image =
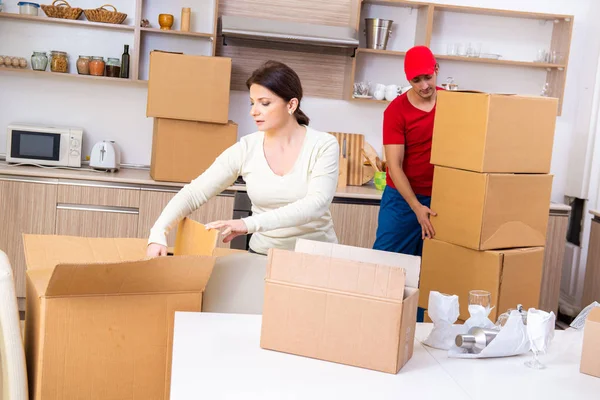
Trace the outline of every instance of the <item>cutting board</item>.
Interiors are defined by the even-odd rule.
[[[346,143],[345,150],[346,148],[347,170],[347,185],[358,186],[363,185],[363,166],[364,158],[362,154],[362,150],[365,142],[363,134],[359,134],[335,132],[330,132],[338,141],[341,150],[343,150],[344,139]]]

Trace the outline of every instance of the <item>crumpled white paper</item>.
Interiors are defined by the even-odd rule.
[[[480,305],[469,305],[468,308],[470,316],[465,323],[466,331],[473,327],[478,327],[486,329],[494,329],[495,325],[488,317],[492,309],[493,308],[485,308]]]
[[[431,291],[429,297],[428,310],[428,314],[434,325],[433,329],[423,343],[428,346],[438,349],[447,350],[454,345],[455,339],[457,335],[462,333],[466,328],[462,325],[452,325],[457,321],[459,314],[459,299],[457,295],[445,295],[435,291]]]
[[[467,358],[471,359],[480,358],[504,357],[518,355],[526,353],[530,350],[530,342],[527,335],[527,331],[522,319],[521,314],[514,309],[510,314],[505,325],[500,330],[495,338],[479,354],[469,353],[467,349],[460,348],[454,345],[449,349],[448,356],[452,358]]]
[[[552,311],[550,313],[532,308],[529,308],[527,316],[527,334],[530,341],[532,349],[539,352],[545,352],[554,337],[555,325],[555,315]]]
[[[585,325],[585,322],[589,313],[596,307],[600,307],[600,303],[596,301],[593,302],[593,303],[584,308],[572,322],[569,327],[571,327],[578,330],[583,329]]]

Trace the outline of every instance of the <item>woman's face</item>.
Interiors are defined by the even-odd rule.
[[[270,131],[281,127],[288,123],[291,117],[290,110],[293,114],[294,109],[293,102],[287,102],[265,87],[257,84],[252,84],[250,88],[250,97],[251,107],[250,114],[253,118],[257,126],[260,131]]]

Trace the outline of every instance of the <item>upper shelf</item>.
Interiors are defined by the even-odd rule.
[[[156,28],[148,28],[143,27],[139,28],[142,32],[146,32],[160,34],[173,35],[186,36],[197,37],[208,38],[212,38],[215,36],[211,33],[190,32],[171,30],[163,30]]]
[[[53,18],[41,16],[33,16],[10,13],[0,12],[0,18],[19,20],[26,21],[46,23],[66,25],[76,25],[111,30],[134,31],[134,26],[119,24],[113,24],[92,22],[85,20],[74,20],[58,18]]]
[[[0,72],[17,73],[31,75],[36,75],[48,77],[54,77],[60,79],[82,79],[109,82],[122,85],[147,85],[147,81],[101,76],[85,75],[81,75],[73,73],[59,73],[48,71],[38,71],[28,68],[24,69],[9,67],[0,67]]]

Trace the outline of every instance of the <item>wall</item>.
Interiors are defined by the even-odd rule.
[[[0,154],[5,152],[5,126],[12,122],[24,122],[81,126],[85,128],[86,138],[84,153],[89,150],[96,140],[115,139],[123,150],[123,162],[137,164],[149,164],[150,157],[152,122],[145,117],[146,92],[144,87],[129,86],[100,82],[4,72],[0,70],[0,133]],[[592,98],[594,76],[600,45],[600,26],[589,9],[595,0],[564,1],[554,0],[454,0],[432,2],[471,6],[566,14],[573,14],[575,19],[563,114],[558,118],[553,156],[552,172],[555,176],[552,199],[562,202],[567,184],[570,148],[574,138],[588,130]],[[382,115],[385,105],[314,98],[305,98],[301,106],[312,119],[311,125],[318,129],[364,133],[368,142],[380,151]],[[40,39],[53,29],[41,24],[11,23],[1,20],[0,25],[0,37],[5,38],[0,46],[0,54],[5,54],[9,48],[17,56],[29,57]],[[230,117],[240,125],[240,136],[254,131],[255,127],[248,115],[249,101],[247,92],[232,92],[230,111]],[[68,29],[68,40],[87,40],[89,32],[76,28]],[[488,77],[493,74],[490,82],[499,83],[506,78],[499,68],[478,72]],[[402,60],[397,59],[397,73],[401,76]],[[97,29],[99,37],[109,33]],[[456,74],[461,70],[453,65]],[[50,47],[51,43],[46,42],[45,47]]]

